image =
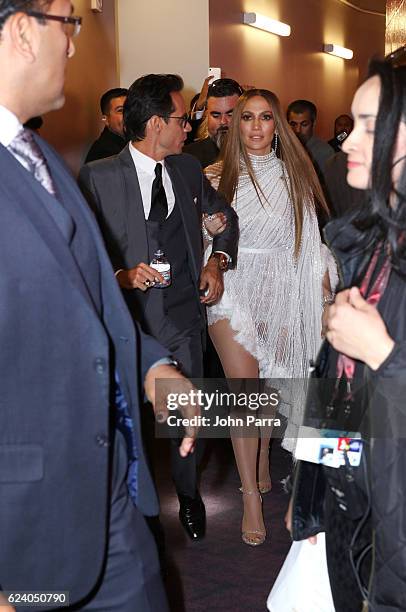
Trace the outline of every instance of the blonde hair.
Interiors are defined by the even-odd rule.
[[[250,178],[261,203],[260,194],[264,195],[258,183],[248,154],[241,138],[240,124],[242,113],[248,100],[254,97],[260,96],[266,100],[270,106],[274,117],[275,131],[278,135],[278,156],[284,163],[288,179],[287,186],[294,210],[295,228],[295,257],[299,255],[302,234],[304,205],[315,210],[317,206],[328,212],[328,207],[325,200],[322,189],[312,163],[307,153],[287,122],[286,118],[282,112],[278,98],[273,92],[263,89],[253,89],[245,92],[239,99],[233,113],[233,120],[224,146],[220,156],[218,191],[224,195],[228,203],[232,202],[236,193],[241,168],[240,159],[244,161]]]

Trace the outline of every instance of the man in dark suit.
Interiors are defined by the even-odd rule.
[[[232,114],[239,97],[243,92],[241,86],[234,79],[224,78],[214,81],[208,88],[206,107],[204,113],[207,123],[207,137],[185,145],[184,152],[192,155],[200,161],[202,168],[204,168],[216,161],[224,138],[227,134],[232,118]]]
[[[90,148],[85,160],[85,163],[96,160],[105,158],[120,153],[126,143],[123,127],[123,108],[127,93],[127,89],[121,88],[115,88],[109,90],[103,94],[100,100],[100,107],[102,115],[102,120],[105,124],[103,131]]]
[[[190,128],[182,94],[183,81],[178,75],[147,75],[135,81],[130,88],[124,108],[125,131],[131,142],[118,156],[83,166],[80,175],[81,185],[98,219],[120,285],[124,291],[128,306],[135,319],[141,322],[143,329],[157,338],[180,362],[186,376],[202,378],[202,335],[205,325],[204,307],[218,300],[223,290],[222,275],[229,265],[235,265],[238,233],[237,216],[205,178],[197,161],[189,155],[181,155],[183,143]],[[178,441],[172,439],[172,472],[180,503],[180,519],[191,539],[203,538],[205,527],[205,511],[197,487],[197,469],[202,441],[198,441],[197,453],[181,459],[177,451]],[[211,214],[223,211],[227,219],[227,229],[214,238],[212,254],[202,271],[202,212]],[[163,250],[171,265],[172,284],[164,288],[154,287],[164,280],[149,264],[158,248]]]
[[[22,126],[27,118],[60,108],[64,102],[63,85],[67,59],[74,54],[73,36],[79,32],[81,18],[73,17],[70,0],[31,1],[0,0],[0,221],[0,365],[2,376],[0,403],[0,591],[67,591],[74,610],[121,612],[168,610],[154,543],[143,516],[158,513],[157,498],[145,459],[140,435],[139,400],[144,380],[145,394],[155,403],[155,378],[167,377],[186,382],[170,364],[168,352],[134,325],[118,287],[96,223],[74,180],[56,153],[43,140]],[[191,437],[179,447],[183,455],[194,447]],[[32,611],[40,609],[35,605],[25,608]]]

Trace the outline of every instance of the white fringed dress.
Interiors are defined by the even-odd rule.
[[[300,253],[296,259],[294,253],[295,231],[293,206],[288,191],[288,177],[283,163],[272,151],[267,156],[249,156],[260,190],[260,201],[246,169],[242,166],[235,198],[232,204],[239,217],[240,234],[237,265],[224,275],[224,293],[220,301],[207,309],[209,325],[221,319],[228,319],[232,328],[236,333],[235,339],[258,360],[261,378],[307,379],[310,359],[315,359],[321,340],[322,294],[322,280],[326,267],[326,253],[322,245],[315,212],[305,206]],[[303,395],[294,401],[290,394],[281,410],[289,420],[289,426],[285,436],[285,446],[292,447],[286,437],[294,437],[301,422]],[[214,187],[218,187],[219,163],[206,168],[205,172]]]

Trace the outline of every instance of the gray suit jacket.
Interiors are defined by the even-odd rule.
[[[86,596],[95,585],[103,568],[107,545],[107,527],[110,508],[109,483],[112,467],[112,401],[110,393],[113,368],[118,371],[122,390],[133,418],[138,452],[138,506],[143,513],[153,514],[158,512],[157,498],[143,453],[139,412],[139,403],[143,377],[151,365],[167,353],[154,339],[143,335],[133,324],[113,273],[95,220],[69,172],[55,153],[43,140],[35,138],[45,156],[59,197],[56,201],[40,184],[5,148],[0,145],[0,353],[1,388],[0,401],[0,587],[5,590],[69,590],[72,604]],[[74,255],[53,219],[47,206],[63,206],[75,222],[76,232],[85,238],[84,248],[99,273],[89,279],[89,269],[81,264],[83,248]]]
[[[79,182],[84,193],[99,222],[114,269],[129,269],[142,262],[149,264],[146,226],[142,199],[136,170],[129,149],[127,147],[117,156],[85,165],[80,171]],[[227,252],[232,258],[232,267],[236,263],[238,240],[238,219],[236,213],[212,187],[202,172],[199,162],[190,155],[182,154],[166,157],[165,163],[171,179],[176,201],[180,211],[185,231],[191,275],[196,287],[197,300],[200,273],[202,268],[202,242],[201,227],[202,213],[224,212],[227,218],[227,230],[214,238],[213,249]]]

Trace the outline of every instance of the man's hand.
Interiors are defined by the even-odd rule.
[[[214,77],[215,76],[211,75],[207,77],[206,77],[203,83],[201,91],[198,99],[195,105],[195,110],[203,110],[205,106],[207,98],[208,90],[210,84]]]
[[[203,216],[203,221],[207,231],[208,231],[211,236],[217,235],[222,233],[226,229],[227,225],[227,219],[225,213],[219,212],[214,214],[210,215],[206,213]]]
[[[200,278],[200,284],[199,288],[201,291],[205,291],[205,295],[200,298],[201,303],[209,305],[216,303],[221,297],[224,291],[223,274],[220,270],[216,258],[210,258],[202,271]]]
[[[119,271],[116,276],[121,288],[126,289],[139,289],[145,292],[148,288],[153,286],[157,283],[165,283],[165,280],[161,274],[151,267],[144,263],[141,263],[131,269]]]
[[[168,365],[159,365],[148,370],[144,383],[144,387],[147,398],[152,403],[156,419],[159,423],[163,423],[167,418],[169,414],[167,399],[169,393],[184,393],[188,394],[195,389],[191,382],[172,366]],[[193,453],[199,427],[185,426],[185,435],[179,448],[179,452],[182,457],[186,457],[189,453]],[[196,416],[200,416],[200,406],[191,404],[186,406],[179,406],[183,418],[190,419]],[[156,380],[161,379],[157,388],[156,386]]]
[[[393,348],[395,343],[388,333],[384,321],[375,307],[367,303],[356,286],[338,293],[335,302],[329,309],[327,323],[328,330],[326,335],[328,340],[336,350],[348,356],[361,361],[368,365],[371,369],[376,370],[386,360]]]

